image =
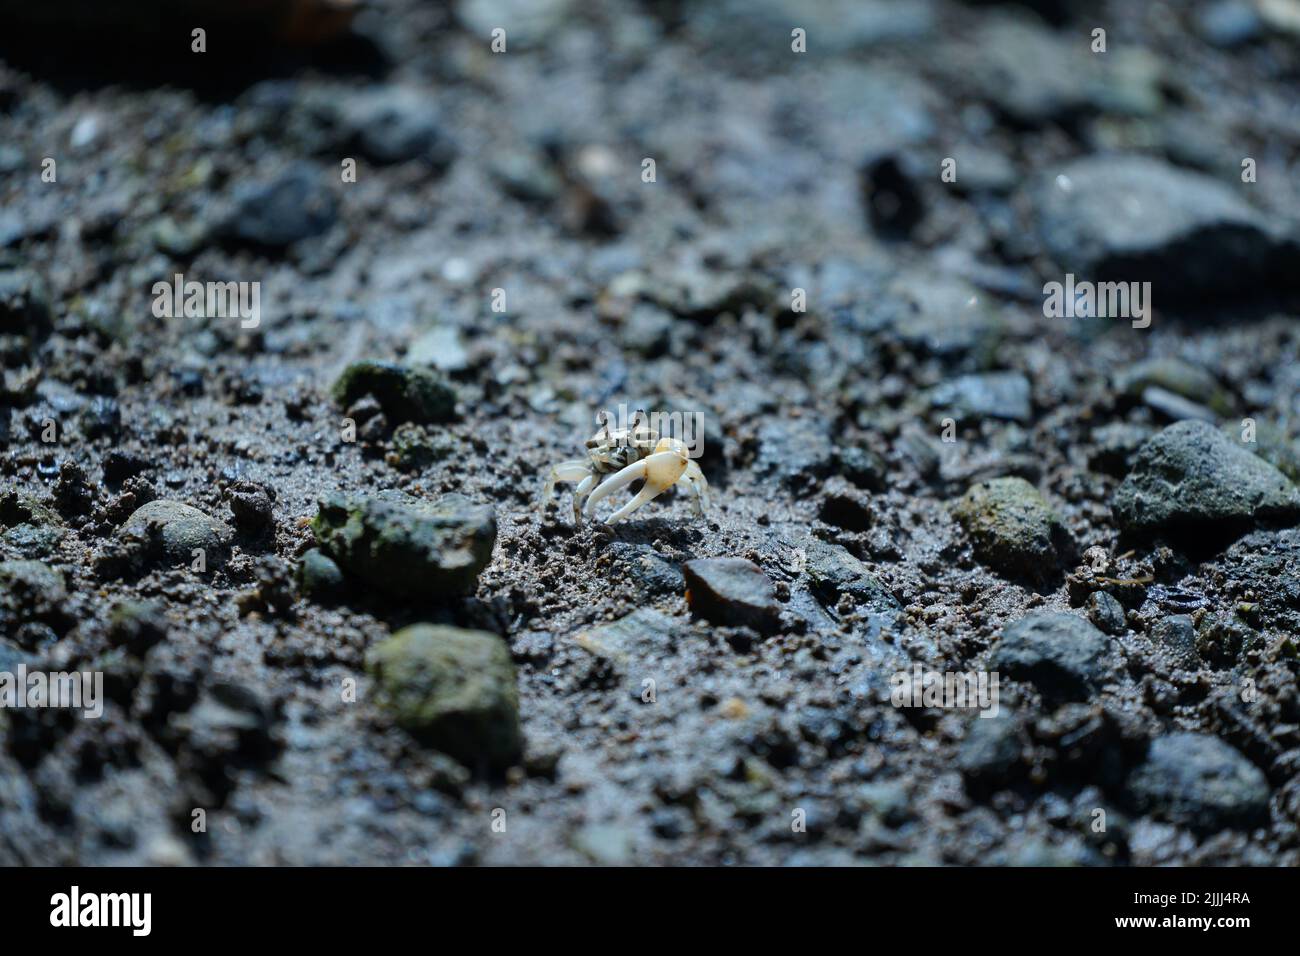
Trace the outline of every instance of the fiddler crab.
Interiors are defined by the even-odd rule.
[[[608,418],[602,419],[602,428],[586,442],[588,459],[568,459],[552,467],[544,487],[541,506],[544,515],[553,495],[556,482],[577,482],[573,503],[574,523],[581,521],[584,499],[587,517],[593,517],[596,503],[607,496],[639,479],[644,479],[644,485],[637,494],[605,519],[606,524],[614,524],[680,481],[685,481],[692,492],[696,512],[702,517],[708,501],[707,481],[698,465],[690,459],[688,446],[679,439],[661,436],[648,424],[644,410],[636,410],[629,428],[610,429]]]

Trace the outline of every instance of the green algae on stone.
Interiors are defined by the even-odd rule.
[[[495,512],[490,505],[475,504],[461,495],[448,495],[435,501],[424,501],[396,491],[385,491],[372,496],[325,495],[320,501],[318,513],[310,525],[323,552],[340,566],[346,574],[390,596],[405,599],[425,599],[473,593],[479,573],[491,559],[496,537]]]
[[[521,755],[523,742],[519,719],[515,668],[504,640],[488,632],[418,623],[404,628],[369,651],[366,668],[377,684],[380,706],[391,715],[395,723],[421,741],[473,767],[482,765],[497,770],[510,766]]]
[[[970,537],[976,557],[985,564],[1005,574],[1040,581],[1049,579],[1062,564],[1073,560],[1076,548],[1072,537],[1048,502],[1033,485],[1019,477],[1003,477],[979,483],[971,487],[955,507],[954,513]]]
[[[350,363],[333,385],[331,393],[338,405],[345,408],[366,395],[373,396],[393,422],[444,423],[455,420],[456,394],[450,385],[431,368],[368,360]]]

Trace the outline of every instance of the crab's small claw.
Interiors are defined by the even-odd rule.
[[[588,462],[576,459],[561,462],[552,468],[544,485],[540,506],[543,516],[554,493],[554,486],[558,481],[575,482],[580,482],[593,477]]]

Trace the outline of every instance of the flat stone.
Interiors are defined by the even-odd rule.
[[[686,597],[692,612],[714,623],[725,625],[749,626],[763,633],[770,633],[780,628],[780,606],[775,598],[771,581],[759,567],[748,560],[737,558],[706,558],[687,562],[683,568],[687,590]]]

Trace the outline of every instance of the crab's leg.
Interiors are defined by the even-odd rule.
[[[674,452],[661,452],[628,466],[606,479],[589,496],[585,510],[589,516],[594,515],[594,507],[602,498],[640,478],[645,478],[645,485],[633,499],[606,519],[606,523],[614,523],[659,494],[678,480],[684,471],[686,463],[682,456]]]
[[[697,512],[702,516],[709,502],[708,489],[708,484],[702,471],[694,460],[687,464],[683,475],[687,481],[690,488],[694,494],[694,501]]]
[[[581,513],[583,503],[587,495],[596,484],[597,478],[596,474],[589,474],[579,483],[574,492],[573,504],[574,524],[581,522]]]
[[[541,509],[544,514],[554,492],[556,481],[581,482],[592,475],[588,461],[576,459],[561,462],[551,469],[544,486],[541,502]]]

